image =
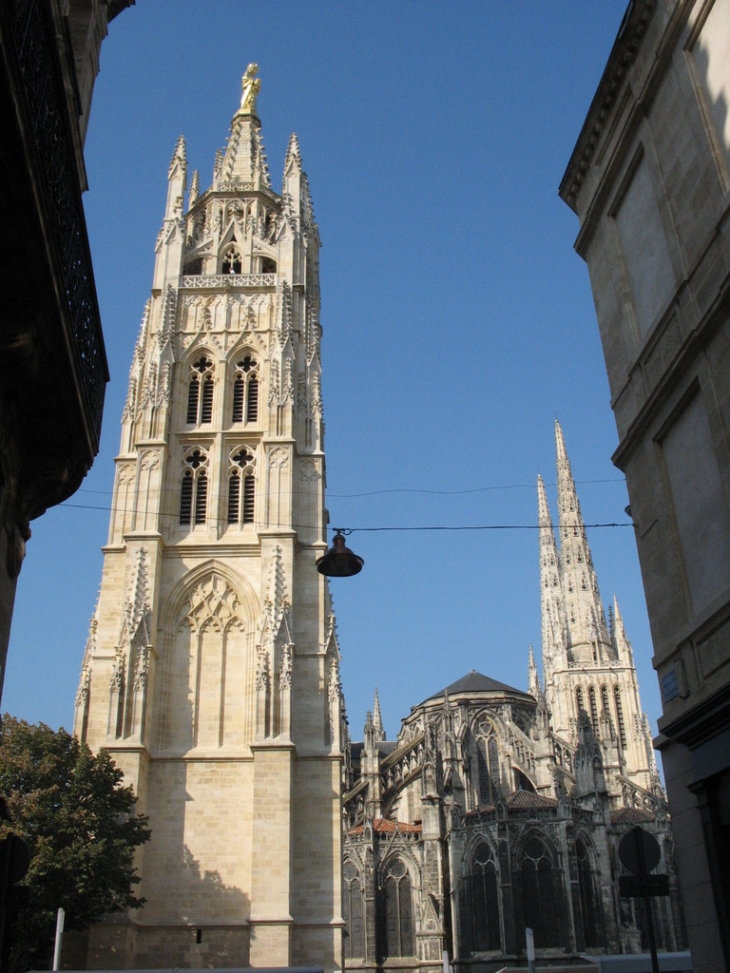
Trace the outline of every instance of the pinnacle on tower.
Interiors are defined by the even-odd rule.
[[[538,700],[542,697],[542,691],[540,685],[539,676],[532,644],[529,646],[528,669],[528,692]]]
[[[374,701],[372,714],[372,718],[376,742],[381,742],[386,740],[386,736],[383,724],[378,692],[376,687],[374,694]]]

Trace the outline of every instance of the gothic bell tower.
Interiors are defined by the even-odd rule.
[[[106,748],[137,792],[140,810],[149,816],[152,839],[139,853],[143,909],[90,930],[89,967],[125,967],[321,965],[329,971],[341,967],[340,800],[343,707],[334,621],[326,579],[316,572],[315,561],[326,551],[325,468],[320,377],[319,237],[296,136],[288,142],[281,194],[272,189],[256,110],[257,66],[249,64],[226,149],[216,155],[211,189],[201,194],[196,171],[187,190],[186,148],[181,137],[171,160],[164,220],[156,243],[154,277],[132,363],[100,594],[86,650],[76,705],[75,732],[94,749]]]
[[[559,545],[554,531],[543,480],[538,476],[538,512],[540,532],[540,561],[544,700],[551,724],[551,755],[575,753],[575,765],[567,768],[576,780],[576,795],[604,792],[613,807],[628,806],[662,792],[655,762],[648,719],[642,710],[632,649],[615,599],[606,619],[575,485],[561,427],[555,422]],[[530,690],[539,699],[542,695],[532,655],[530,662]]]

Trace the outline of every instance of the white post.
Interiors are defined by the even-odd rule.
[[[443,973],[452,973],[452,969],[450,965],[448,951],[444,950],[442,956]]]
[[[525,929],[526,937],[526,947],[528,963],[528,973],[535,973],[535,956],[534,937],[533,930],[529,927]]]
[[[60,968],[60,964],[65,915],[65,910],[59,907],[57,914],[57,918],[53,965],[52,970],[57,972]]]

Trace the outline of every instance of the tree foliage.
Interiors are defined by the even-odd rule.
[[[26,888],[17,908],[9,913],[6,937],[10,945],[9,965],[12,970],[48,968],[52,956],[57,908],[62,907],[66,910],[66,928],[83,929],[105,914],[142,906],[144,900],[133,893],[138,880],[134,864],[135,849],[150,838],[146,817],[135,813],[135,796],[131,787],[121,785],[123,775],[104,750],[95,756],[88,747],[62,729],[55,732],[44,724],[32,725],[5,715],[0,726],[0,793],[5,799],[11,820],[2,824],[2,832],[12,831],[26,841],[30,852],[30,868],[20,884]]]

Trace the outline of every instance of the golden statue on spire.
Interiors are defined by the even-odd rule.
[[[250,63],[247,67],[246,71],[242,79],[242,92],[240,112],[256,114],[256,100],[260,89],[261,83],[260,79],[255,77],[258,71],[258,65],[255,63]]]

